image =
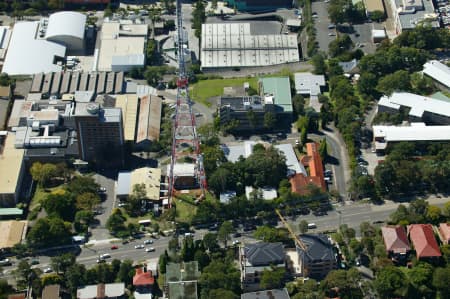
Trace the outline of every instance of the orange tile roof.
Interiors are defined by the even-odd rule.
[[[306,195],[308,193],[308,189],[305,187],[309,184],[313,184],[320,188],[324,192],[326,189],[326,185],[324,179],[324,173],[322,161],[319,153],[317,147],[317,143],[307,143],[306,146],[307,154],[301,158],[301,163],[309,167],[309,176],[306,177],[302,174],[297,174],[290,178],[291,187],[291,191],[302,195]]]
[[[154,278],[152,274],[152,271],[149,270],[145,272],[141,269],[143,268],[138,268],[137,267],[136,272],[133,278],[133,286],[138,286],[153,285],[154,283]]]
[[[448,223],[441,223],[439,227],[439,231],[442,242],[446,244],[450,244],[450,224]]]
[[[385,226],[381,228],[383,238],[385,245],[387,251],[391,251],[395,253],[405,253],[409,251],[410,247],[408,239],[405,230],[402,226],[399,225],[395,226]]]
[[[408,233],[416,251],[417,258],[432,257],[440,257],[441,253],[439,247],[435,238],[433,228],[431,224],[413,224],[408,226]]]

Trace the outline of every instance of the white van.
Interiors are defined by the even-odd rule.
[[[317,228],[317,225],[314,223],[309,223],[308,225],[308,229],[313,229]]]

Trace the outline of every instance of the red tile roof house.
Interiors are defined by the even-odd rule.
[[[383,238],[386,250],[390,256],[396,254],[405,254],[410,251],[410,246],[406,232],[403,226],[398,225],[396,226],[385,226],[381,228]]]
[[[419,259],[426,258],[436,258],[441,257],[441,253],[439,247],[435,238],[433,228],[431,224],[412,224],[407,227],[408,234],[415,249],[417,258]]]
[[[152,297],[151,292],[152,294],[152,289],[155,282],[153,275],[151,270],[147,270],[146,266],[145,265],[142,269],[141,267],[136,268],[136,272],[133,278],[133,284],[136,288],[135,292],[134,293],[134,297],[137,299],[151,299]]]
[[[439,233],[441,240],[443,243],[444,244],[450,244],[450,224],[448,223],[441,223],[439,227]]]

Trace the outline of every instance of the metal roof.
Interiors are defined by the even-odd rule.
[[[11,75],[26,75],[44,72],[56,72],[61,71],[62,67],[53,63],[55,56],[61,57],[65,57],[66,47],[53,42],[48,41],[44,39],[36,39],[36,35],[39,27],[39,22],[19,22],[15,24],[5,61],[2,71]]]
[[[267,78],[261,78],[260,81],[262,84],[264,94],[272,94],[274,97],[274,104],[278,106],[283,108],[283,112],[292,112],[293,110],[292,104],[291,91],[289,77],[271,77]]]
[[[252,266],[261,266],[275,264],[280,264],[284,262],[285,256],[284,248],[282,243],[278,242],[277,243],[257,242],[259,243],[247,244],[245,246],[245,255],[249,264]]]
[[[131,172],[119,172],[118,176],[117,185],[116,195],[119,196],[128,196],[131,192]]]
[[[84,39],[85,27],[87,18],[85,14],[80,13],[71,11],[62,11],[50,15],[48,21],[46,33],[46,38],[56,38],[62,36],[69,36],[80,39]]]
[[[299,62],[297,35],[272,34],[252,35],[250,28],[250,23],[215,23],[213,24],[202,24],[202,35],[201,56],[202,68],[244,67],[263,66],[281,64],[288,62]]]
[[[450,87],[450,68],[444,64],[436,60],[431,60],[424,64],[424,66],[423,73],[434,79],[447,87]]]
[[[4,194],[8,195],[16,193],[23,166],[23,162],[24,150],[15,148],[15,134],[9,133],[6,138],[2,154],[0,156],[0,194]]]
[[[414,125],[414,122],[412,126],[373,126],[373,133],[375,138],[379,137],[384,139],[387,142],[416,141],[445,141],[450,140],[450,126],[436,126]]]
[[[137,95],[133,94],[125,94],[123,95],[116,95],[116,108],[120,108],[122,112],[122,117],[124,124],[124,136],[125,140],[130,141],[134,141],[135,139],[136,123],[137,119],[138,99]]]
[[[401,106],[410,107],[411,109],[409,113],[410,116],[421,117],[423,116],[424,112],[435,113],[433,114],[441,115],[446,117],[450,117],[450,103],[429,97],[414,94],[405,92],[394,92],[390,97],[386,96],[381,97],[378,103],[379,106],[383,106],[395,109],[399,109]]]
[[[326,85],[324,75],[315,75],[311,73],[307,72],[304,72],[300,73],[296,73],[294,74],[295,80],[295,87],[298,94],[308,94],[312,96],[314,96],[320,94],[320,87]]]

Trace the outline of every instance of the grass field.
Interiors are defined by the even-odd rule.
[[[198,208],[194,205],[186,202],[182,200],[176,200],[176,209],[177,213],[176,220],[178,222],[183,222],[190,223],[195,215]]]
[[[219,96],[223,95],[223,91],[224,87],[238,86],[242,86],[245,82],[249,82],[250,86],[257,91],[257,78],[230,78],[226,79],[219,79],[205,80],[201,80],[194,84],[190,85],[190,96],[192,100],[203,104],[209,107],[212,105],[208,100],[210,97]]]

